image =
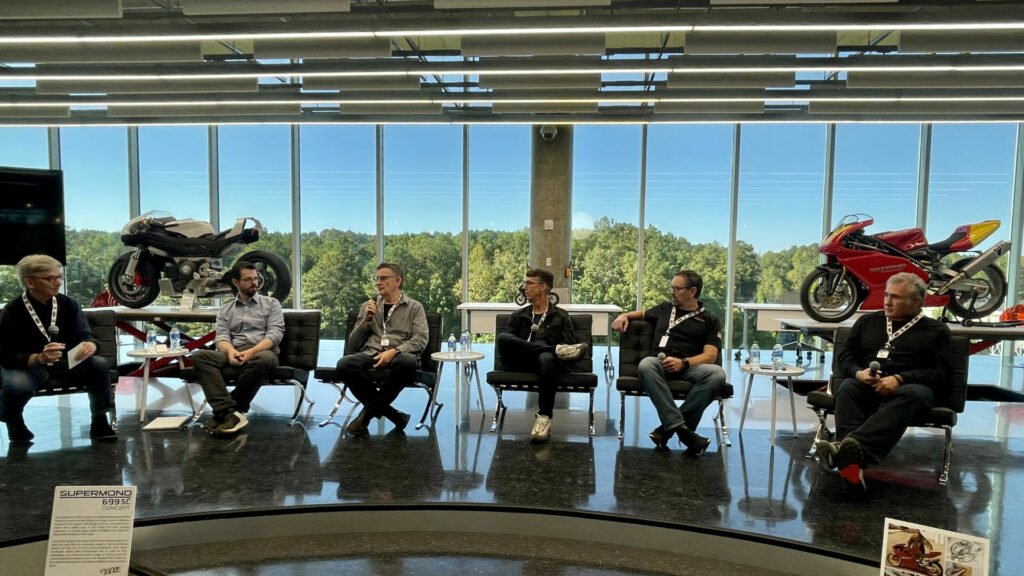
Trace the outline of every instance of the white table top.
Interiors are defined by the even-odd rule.
[[[769,365],[740,364],[741,371],[749,374],[773,376],[786,377],[792,377],[802,375],[807,371],[803,368],[783,364],[781,370],[775,370]]]
[[[187,355],[190,351],[184,348],[174,349],[167,349],[162,351],[143,349],[134,349],[127,351],[127,356],[135,358],[154,358],[177,357]]]
[[[797,311],[802,312],[802,306],[798,304],[767,303],[741,302],[737,302],[732,305],[740,310],[754,310],[759,311],[763,310],[780,311]]]
[[[442,351],[430,354],[432,359],[439,362],[462,362],[477,361],[483,359],[485,355],[481,352],[471,351],[456,351],[453,356],[449,351]]]
[[[1006,327],[963,326],[955,323],[946,324],[952,334],[974,339],[995,340],[1024,340],[1024,326]],[[788,319],[782,322],[788,327],[810,333],[833,332],[841,328],[851,328],[855,321],[851,319],[838,323],[828,323],[809,320]]]

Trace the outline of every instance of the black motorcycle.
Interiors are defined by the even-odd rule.
[[[178,220],[166,212],[150,211],[129,221],[122,230],[121,240],[127,246],[135,249],[116,258],[109,273],[109,290],[121,305],[139,309],[150,304],[161,294],[179,299],[187,291],[198,297],[214,297],[232,294],[232,286],[226,275],[233,264],[233,257],[247,245],[258,241],[264,228],[256,218],[238,218],[231,229],[216,233],[210,223],[189,219]],[[240,259],[253,263],[258,275],[258,291],[282,301],[288,297],[291,287],[291,274],[287,264],[279,255],[258,250],[244,254]]]

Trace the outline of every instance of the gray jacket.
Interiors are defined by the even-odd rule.
[[[381,340],[385,332],[385,319],[389,342],[388,349],[397,348],[399,352],[412,354],[418,357],[428,344],[428,326],[424,309],[421,303],[406,296],[403,292],[388,319],[384,313],[383,304],[379,307],[369,327],[359,320],[348,337],[345,354],[349,354],[357,351],[369,355],[375,355],[383,351]],[[367,302],[359,308],[358,318],[365,318]]]

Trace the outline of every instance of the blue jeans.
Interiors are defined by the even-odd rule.
[[[694,383],[681,407],[677,407],[667,381],[666,373],[659,360],[653,356],[642,359],[638,367],[638,376],[647,394],[655,407],[664,430],[673,430],[684,424],[691,430],[696,430],[704,411],[719,395],[725,384],[726,376],[723,368],[715,364],[705,364],[693,365],[679,373],[673,373],[673,379],[682,379]]]
[[[50,369],[42,367],[36,367],[25,370],[3,369],[0,390],[0,417],[6,421],[19,419],[26,404],[51,377]],[[65,379],[73,379],[86,382],[91,412],[97,416],[105,414],[113,405],[107,360],[101,356],[93,355],[69,371],[54,372],[53,376]]]

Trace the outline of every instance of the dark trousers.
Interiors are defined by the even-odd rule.
[[[496,344],[504,369],[508,371],[529,372],[538,374],[539,388],[538,413],[549,417],[553,416],[553,411],[558,379],[562,371],[562,365],[555,353],[555,347],[551,345],[529,342],[509,333],[499,333],[496,339]]]
[[[266,350],[256,353],[242,366],[231,365],[228,356],[219,350],[197,350],[190,357],[197,374],[197,381],[203,389],[206,398],[215,414],[233,410],[245,413],[249,410],[252,400],[265,382],[270,371],[279,365],[278,356],[271,350]],[[228,393],[225,377],[234,380],[234,389]]]
[[[375,362],[372,356],[360,352],[343,356],[336,364],[337,377],[341,380],[363,405],[367,414],[372,417],[382,417],[392,411],[391,405],[403,388],[415,380],[418,367],[418,357],[409,353],[398,353],[384,369],[385,373],[379,390],[370,377],[369,373]]]
[[[879,395],[872,387],[853,378],[847,378],[842,381],[835,399],[835,416],[838,439],[851,437],[860,443],[869,462],[876,464],[889,453],[921,411],[930,409],[934,396],[933,391],[927,386],[920,384],[904,383],[888,396]]]
[[[3,369],[2,380],[0,387],[0,419],[8,421],[20,419],[26,404],[51,377],[85,382],[90,404],[90,410],[94,416],[104,415],[113,405],[108,363],[102,356],[93,355],[70,370],[65,370],[35,367],[24,370]]]

